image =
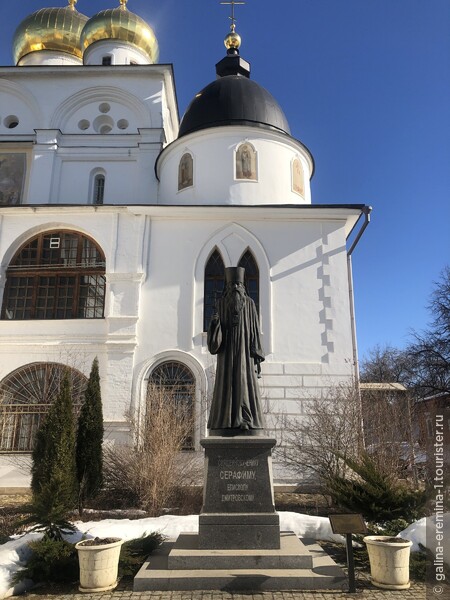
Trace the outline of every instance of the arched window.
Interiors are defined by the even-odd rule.
[[[93,196],[92,201],[94,205],[102,205],[104,200],[105,182],[105,175],[101,173],[95,175],[93,183]]]
[[[74,409],[77,413],[83,403],[84,395],[88,380],[82,373],[77,370],[58,363],[32,363],[19,368],[4,378],[0,383],[0,451],[11,452],[25,452],[32,451],[36,434],[45,416],[60,390],[61,383],[65,375],[68,374],[71,386]]]
[[[159,413],[156,418],[164,419],[167,425],[168,420],[173,422],[174,427],[179,428],[173,435],[182,435],[182,450],[194,450],[195,383],[195,378],[190,369],[180,362],[168,361],[157,366],[149,376],[147,391],[147,415],[155,416],[155,410]],[[164,427],[164,422],[159,424]]]
[[[240,259],[238,266],[245,268],[245,284],[248,293],[255,303],[258,312],[259,314],[259,269],[252,253],[248,249]]]
[[[193,185],[193,156],[189,153],[185,153],[182,157],[179,164],[178,175],[178,190],[184,189]]]
[[[236,152],[236,162],[235,167],[236,179],[257,180],[257,162],[256,157],[257,153],[251,143],[243,143],[238,148]]]
[[[205,267],[204,282],[204,331],[207,331],[214,309],[215,304],[217,299],[223,291],[225,279],[225,265],[219,252],[216,248],[208,260]]]
[[[6,272],[6,283],[1,318],[9,320],[49,319],[104,318],[105,282],[105,258],[99,247],[91,240],[80,233],[69,231],[53,231],[39,234],[24,244],[13,258]]]

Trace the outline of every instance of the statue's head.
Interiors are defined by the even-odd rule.
[[[229,267],[225,269],[225,284],[244,284],[245,269],[242,267]]]

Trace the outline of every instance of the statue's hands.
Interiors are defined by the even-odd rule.
[[[262,375],[261,374],[261,361],[255,358],[256,368],[257,379],[261,379]]]

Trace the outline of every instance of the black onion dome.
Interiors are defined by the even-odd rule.
[[[180,124],[179,137],[193,132],[212,127],[232,125],[247,125],[272,129],[290,135],[290,129],[286,118],[280,106],[269,92],[258,84],[242,74],[226,74],[208,85],[192,100],[185,113]],[[228,58],[220,62],[225,62]]]

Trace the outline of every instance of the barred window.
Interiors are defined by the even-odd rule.
[[[102,205],[104,201],[105,181],[105,175],[101,174],[97,174],[94,179],[93,198],[93,204],[98,205]]]
[[[58,363],[32,363],[19,368],[4,378],[0,383],[0,452],[29,452],[33,450],[35,437],[51,405],[58,395],[63,378],[67,373],[71,386],[74,409],[77,414],[82,405],[88,380],[82,373],[77,370]]]
[[[152,372],[148,380],[147,395],[147,418],[152,408],[159,411],[160,415],[165,414],[162,418],[171,418],[166,411],[168,406],[173,406],[172,416],[178,424],[182,423],[180,431],[174,432],[174,435],[182,435],[182,450],[194,450],[194,437],[195,397],[196,391],[195,378],[190,369],[180,362],[168,361],[157,366]]]
[[[204,331],[207,331],[214,309],[215,304],[217,299],[221,294],[223,290],[225,281],[225,265],[219,252],[216,248],[211,255],[205,267],[204,284]]]
[[[240,259],[238,266],[245,268],[245,284],[248,294],[252,298],[259,314],[259,269],[253,255],[250,250],[247,250]]]
[[[2,308],[1,318],[7,320],[51,319],[104,318],[105,284],[105,257],[99,247],[91,240],[80,233],[65,231],[55,231],[40,234],[22,246],[10,263],[6,273],[6,283]]]

